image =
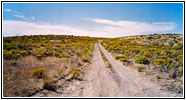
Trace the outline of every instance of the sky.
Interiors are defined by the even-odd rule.
[[[183,3],[3,3],[3,36],[9,36],[32,35],[46,35],[50,34],[61,35],[89,36],[96,37],[121,37],[135,35],[141,35],[157,33],[174,33],[183,34]]]

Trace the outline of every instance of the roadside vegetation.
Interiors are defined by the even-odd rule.
[[[63,83],[57,83],[57,80],[60,80],[66,76],[70,79],[75,79],[80,77],[84,72],[86,68],[91,62],[92,55],[94,48],[94,44],[97,40],[96,38],[84,37],[66,36],[58,35],[60,36],[54,35],[42,35],[38,36],[27,36],[7,37],[3,37],[3,95],[8,97],[21,96],[30,96],[36,91],[44,89],[48,90],[55,91],[57,86]]]
[[[108,60],[105,56],[100,47],[99,46],[99,50],[103,59],[105,64],[107,68],[111,69],[112,66]]]
[[[182,91],[183,87],[183,58],[183,39],[182,35],[176,34],[154,34],[150,35],[132,36],[120,38],[103,39],[101,43],[104,47],[106,49],[110,52],[112,53],[116,60],[120,60],[124,65],[129,66],[136,69],[139,72],[143,72],[147,74],[145,75],[150,75],[152,79],[158,81],[158,82],[162,81],[160,79],[168,80],[170,81],[171,79],[171,82],[165,82],[161,84],[166,85],[167,85],[167,88],[171,90],[173,89],[175,90],[176,88],[176,92],[180,93]]]

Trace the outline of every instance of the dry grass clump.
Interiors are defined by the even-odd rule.
[[[79,68],[75,66],[71,66],[70,69],[69,73],[72,75],[72,78],[78,78],[80,75],[80,69]]]
[[[144,68],[143,66],[137,66],[137,70],[138,72],[142,72]]]
[[[82,61],[87,62],[89,62],[89,59],[85,57],[84,58],[83,56]]]
[[[7,74],[2,75],[7,78],[3,80],[3,95],[6,97],[11,97],[20,96],[22,97],[29,96],[29,95],[32,91],[30,89],[34,88],[35,83],[32,82],[31,72],[27,70],[17,70],[19,69],[14,70],[11,74],[5,75]]]
[[[69,63],[65,57],[65,59],[61,58],[49,57],[44,58],[40,60],[32,56],[28,56],[17,60],[16,61],[16,66],[12,66],[11,63],[15,60],[9,61],[11,60],[4,60],[3,65],[4,65],[3,70],[3,95],[6,97],[22,97],[26,96],[27,97],[39,89],[43,88],[45,89],[54,90],[55,84],[52,82],[54,73],[58,73],[60,74],[56,77],[59,78],[63,76],[68,67],[67,65],[70,65],[70,61]]]

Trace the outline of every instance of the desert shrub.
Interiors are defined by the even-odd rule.
[[[167,58],[167,64],[171,64],[173,62],[171,58]]]
[[[28,55],[28,52],[24,50],[20,51],[20,53],[23,57],[24,56]]]
[[[169,43],[168,41],[169,45],[174,45],[174,41],[169,41]]]
[[[160,75],[157,75],[156,78],[159,79],[161,78]]]
[[[54,82],[53,82],[50,80],[46,78],[43,78],[43,89],[54,91],[56,90]]]
[[[82,60],[84,62],[89,62],[89,59],[87,57],[83,57]]]
[[[91,45],[89,49],[92,51],[94,50],[94,46],[92,44],[92,47]]]
[[[13,55],[11,51],[5,51],[4,49],[3,54],[3,58],[8,59],[6,60],[12,59]]]
[[[117,60],[122,58],[126,58],[124,57],[126,56],[119,55],[115,56],[116,61]]]
[[[166,65],[166,59],[156,59],[156,64],[159,65]]]
[[[60,75],[64,74],[64,69],[62,68],[58,69],[57,68],[58,76],[62,76]]]
[[[128,58],[120,58],[120,61],[125,62],[129,61],[126,59]]]
[[[70,69],[69,73],[72,74],[72,78],[76,78],[80,76],[80,69],[78,67],[74,66],[73,65]]]
[[[167,67],[170,68],[174,68],[174,64],[172,63],[170,64],[168,64]]]
[[[183,67],[179,67],[178,69],[180,73],[183,73]]]
[[[144,51],[144,56],[149,57],[147,58],[152,58],[152,53],[151,53],[147,51],[145,53]]]
[[[12,57],[13,59],[17,59],[22,56],[19,54],[13,54]]]
[[[88,56],[92,57],[94,55],[91,53],[89,53]]]
[[[3,43],[11,43],[13,41],[9,38],[3,38]]]
[[[172,78],[176,78],[176,72],[174,68],[172,68],[169,72],[169,77]]]
[[[40,60],[42,57],[42,55],[40,54],[36,54],[35,57]]]
[[[139,56],[141,57],[137,58],[135,62],[141,64],[150,64],[150,60],[144,56]]]
[[[177,46],[175,48],[178,50],[182,50],[183,48],[183,43],[177,43]]]
[[[137,66],[137,71],[139,72],[143,72],[141,71],[145,68],[142,66]]]
[[[81,56],[81,52],[80,51],[76,51],[75,53],[77,56]]]
[[[17,64],[16,61],[12,61],[10,64],[13,66],[15,66]]]
[[[106,68],[111,68],[111,64],[109,63],[108,62],[106,66],[108,67]]]
[[[9,75],[3,74],[3,80],[7,80],[8,76]]]
[[[67,58],[71,56],[69,53],[65,52],[63,52],[62,55],[63,57],[67,57]]]
[[[46,75],[46,69],[44,68],[37,68],[39,69],[32,70],[32,76],[39,79],[40,78],[44,78]]]
[[[61,57],[63,55],[57,52],[53,52],[53,56],[57,57]]]
[[[13,43],[3,43],[3,48],[4,50],[8,50],[17,49],[17,46]]]
[[[26,49],[26,46],[22,43],[18,43],[17,46],[19,49]]]
[[[149,36],[148,39],[153,39],[153,37]]]

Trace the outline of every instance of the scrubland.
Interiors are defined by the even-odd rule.
[[[48,35],[44,36],[28,36],[6,37],[3,38],[3,92],[4,96],[12,96],[10,97],[19,96],[32,96],[37,92],[44,89],[54,91],[63,83],[56,83],[65,77],[70,80],[77,79],[82,76],[85,70],[91,62],[92,54],[94,47],[94,42],[96,42],[96,38],[85,37],[63,36]]]
[[[49,94],[54,93],[59,95],[50,95],[53,96],[62,96],[60,95],[73,96],[72,89],[76,96],[154,96],[166,96],[158,94],[160,92],[165,93],[158,89],[160,88],[155,89],[156,84],[151,84],[151,82],[156,83],[163,87],[167,91],[172,91],[177,94],[176,96],[182,96],[183,92],[183,74],[184,70],[183,55],[183,36],[179,34],[153,34],[149,35],[132,36],[117,38],[104,38],[82,37],[76,36],[54,35],[21,36],[11,37],[3,37],[3,95],[6,97],[17,97],[42,96],[38,93],[44,90],[51,91]],[[151,80],[150,82],[135,73],[137,73]],[[110,92],[105,88],[115,88]],[[72,84],[78,82],[81,86],[74,85]],[[146,81],[144,86],[142,80]],[[127,85],[131,90],[126,89]],[[63,87],[65,86],[69,87],[66,89]],[[126,74],[130,74],[130,77]],[[107,81],[104,81],[105,77]],[[67,81],[72,83],[66,83]],[[138,84],[134,83],[138,81]],[[135,88],[136,91],[132,90]],[[42,93],[45,94],[45,91]]]
[[[137,71],[146,76],[152,78],[150,79],[154,81],[165,87],[167,90],[171,90],[176,92],[177,93],[182,93],[183,87],[183,39],[182,35],[176,34],[154,34],[150,35],[131,36],[127,37],[119,38],[104,39],[101,43],[104,47],[106,49],[116,58],[114,59],[120,60],[124,65],[129,67],[133,69],[136,68]]]

